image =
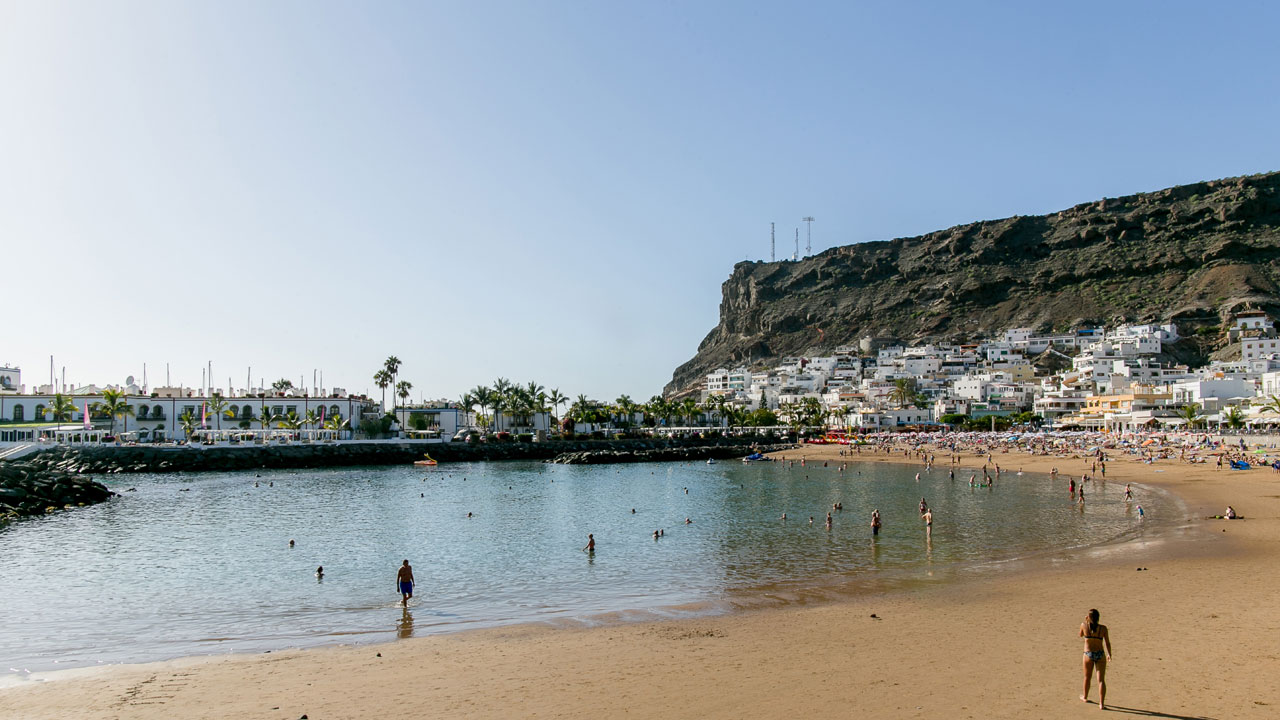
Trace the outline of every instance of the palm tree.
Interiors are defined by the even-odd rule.
[[[494,395],[493,391],[489,388],[480,384],[470,392],[476,404],[480,406],[482,419],[487,414],[487,410],[490,406]]]
[[[295,430],[299,429],[302,424],[302,419],[297,415],[296,411],[291,410],[283,416],[279,418],[279,427],[284,429]]]
[[[1201,424],[1203,415],[1200,405],[1194,403],[1190,403],[1180,408],[1177,413],[1178,417],[1187,421],[1188,427],[1192,428],[1197,427]]]
[[[198,421],[191,411],[184,411],[179,420],[180,426],[184,434],[185,438],[189,441],[197,427]]]
[[[221,430],[221,418],[229,403],[218,393],[214,393],[207,403],[208,411],[217,418],[217,429]]]
[[[821,401],[817,398],[813,397],[806,397],[801,404],[801,413],[804,419],[806,425],[813,426],[823,425],[824,411]]]
[[[890,401],[896,403],[899,408],[903,407],[914,398],[914,380],[907,378],[900,378],[894,381],[894,389],[890,392],[889,397]]]
[[[1275,394],[1269,396],[1269,400],[1262,405],[1262,411],[1268,411],[1280,415],[1280,396],[1274,395]]]
[[[325,420],[324,427],[339,433],[350,429],[350,421],[346,419],[342,418],[340,414],[334,414]]]
[[[269,429],[272,423],[277,421],[280,417],[280,416],[273,414],[272,410],[264,404],[261,409],[260,417],[258,419],[263,429]]]
[[[409,397],[411,396],[411,391],[413,386],[411,382],[407,381],[399,381],[395,387],[397,396],[401,397],[401,404],[407,406]]]
[[[475,402],[474,397],[468,392],[464,392],[459,399],[459,409],[462,410],[464,423],[468,415],[472,413]]]
[[[389,383],[394,388],[398,379],[398,372],[401,365],[400,359],[393,355],[387,358],[384,362],[384,368],[390,377]]]
[[[695,425],[697,421],[696,417],[699,412],[698,402],[693,397],[689,396],[680,403],[679,410],[681,414],[687,421],[689,426]]]
[[[493,394],[490,399],[494,410],[493,414],[494,428],[495,432],[501,430],[501,419],[504,411],[507,407],[510,396],[512,385],[508,379],[500,377],[495,382],[493,388]]]
[[[382,406],[384,413],[386,409],[385,402],[385,392],[387,387],[391,385],[393,378],[392,374],[385,369],[381,369],[374,374],[373,379],[375,383],[382,391]]]
[[[1227,426],[1233,429],[1237,429],[1241,427],[1245,424],[1245,417],[1239,407],[1231,406],[1222,417]]]
[[[559,412],[558,408],[568,402],[569,398],[560,392],[558,388],[551,390],[547,398],[550,405],[557,413]]]
[[[617,398],[615,402],[622,420],[623,427],[631,427],[633,416],[637,409],[637,405],[628,395],[624,394]]]
[[[293,383],[284,377],[273,382],[272,389],[278,392],[282,392],[293,388]]]
[[[113,389],[103,390],[103,401],[97,404],[97,409],[111,417],[111,434],[115,435],[115,420],[118,416],[124,418],[124,429],[127,433],[127,417],[134,414],[134,408],[128,403],[127,394],[122,391]]]
[[[320,419],[315,409],[308,409],[305,414],[302,420],[302,423],[307,426],[318,426],[320,423]]]
[[[69,396],[58,393],[54,397],[50,405],[45,411],[52,413],[54,423],[68,421],[76,410],[76,406],[74,400]]]

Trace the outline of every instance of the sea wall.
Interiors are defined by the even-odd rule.
[[[30,456],[60,472],[102,474],[156,472],[232,471],[242,470],[407,464],[423,458],[424,452],[442,463],[502,460],[553,460],[562,455],[577,453],[628,453],[611,462],[635,462],[636,453],[657,453],[640,459],[659,460],[678,460],[739,457],[749,454],[757,438],[675,439],[664,439],[478,443],[360,442],[258,446],[121,446],[53,447]]]
[[[57,468],[56,459],[39,454],[20,460],[0,462],[0,526],[19,517],[42,514],[60,509],[93,504],[104,501],[113,495],[105,486],[88,477]]]

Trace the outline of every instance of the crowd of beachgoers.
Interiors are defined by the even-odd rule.
[[[876,433],[841,442],[850,445],[849,454],[859,454],[869,446],[881,452],[903,451],[907,453],[944,452],[951,456],[1002,456],[1022,454],[1031,456],[1072,458],[1105,457],[1109,459],[1126,459],[1151,464],[1169,460],[1191,464],[1213,464],[1222,469],[1252,469],[1266,465],[1280,473],[1280,450],[1274,442],[1247,442],[1245,436],[1225,437],[1202,433],[1183,432],[1122,434],[1085,431],[1058,431],[1054,432],[930,432]]]

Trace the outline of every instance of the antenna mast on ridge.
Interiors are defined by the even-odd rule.
[[[775,263],[776,259],[776,244],[775,227],[775,223],[771,222],[771,248],[770,261]]]
[[[799,257],[799,252],[798,227],[795,230],[795,251],[793,255],[793,261],[798,261]]]
[[[806,255],[812,255],[811,242],[811,225],[815,218],[811,216],[807,216],[802,219],[807,225]]]

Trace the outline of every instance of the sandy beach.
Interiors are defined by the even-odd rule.
[[[1267,468],[1238,472],[1165,460],[1149,465],[1118,457],[1107,466],[1108,482],[1156,485],[1182,497],[1194,522],[1182,530],[1080,552],[1078,557],[1051,556],[1017,564],[1016,569],[884,594],[847,593],[715,616],[570,627],[524,626],[362,645],[122,666],[45,675],[0,690],[0,718],[300,718],[544,717],[567,718],[634,717],[772,718],[803,714],[905,718],[1061,718],[1098,716],[1096,688],[1089,704],[1080,703],[1081,641],[1075,634],[1088,608],[1096,607],[1111,630],[1115,656],[1108,667],[1108,709],[1120,715],[1169,718],[1271,718],[1280,714],[1280,669],[1277,541],[1280,537],[1280,474]],[[995,456],[1006,471],[1085,473],[1081,458]],[[810,446],[801,451],[812,462],[838,462],[838,446]],[[1221,513],[1230,503],[1246,520],[1204,520]],[[864,454],[854,460],[905,463],[906,457]],[[982,460],[968,455],[961,464],[980,467]],[[846,513],[841,522],[864,522]],[[419,602],[430,603],[429,587]]]

